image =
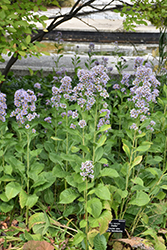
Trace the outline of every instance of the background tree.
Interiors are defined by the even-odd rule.
[[[25,0],[12,1],[12,5],[10,0],[1,0],[0,5],[0,61],[3,61],[3,54],[7,54],[11,57],[0,77],[0,88],[11,67],[16,61],[22,57],[27,57],[27,55],[34,56],[41,56],[37,49],[46,33],[51,31],[61,24],[73,18],[82,18],[82,16],[88,15],[94,13],[98,13],[106,11],[115,11],[119,12],[126,17],[124,24],[125,30],[133,29],[136,24],[147,24],[146,20],[150,21],[158,28],[163,27],[167,21],[167,5],[166,0],[152,0],[151,2],[148,0],[131,0],[131,4],[128,3],[121,0],[117,1],[113,0],[108,0],[106,4],[101,4],[98,8],[96,0],[77,0],[73,5],[68,13],[62,14],[56,14],[52,19],[51,23],[46,28],[45,20],[47,20],[47,16],[41,16],[36,12],[39,10],[47,10],[43,5],[43,0],[34,0],[33,2]],[[36,25],[39,21],[43,26],[43,31],[38,32]],[[47,0],[45,3],[52,3],[59,6],[58,1]],[[90,7],[88,11],[86,7]]]

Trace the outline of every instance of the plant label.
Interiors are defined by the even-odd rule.
[[[109,224],[109,226],[107,232],[116,233],[123,233],[125,229],[125,220],[121,220],[113,219]]]

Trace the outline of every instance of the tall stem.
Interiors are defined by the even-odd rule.
[[[29,175],[30,161],[30,156],[29,158],[30,150],[30,145],[29,130],[27,133],[27,173],[26,171],[27,175],[27,193],[29,196]],[[28,219],[29,209],[30,208],[26,207],[26,226],[28,223]]]
[[[68,142],[68,132],[66,132],[66,156],[68,153],[68,145],[69,147]],[[68,171],[68,162],[66,159],[66,174]],[[66,114],[66,127],[68,127],[68,118]],[[65,178],[65,189],[67,189],[67,182]],[[67,115],[67,110],[66,113]]]
[[[136,138],[135,134],[136,136],[136,130],[135,132],[133,142],[132,149],[130,157],[130,162],[128,164],[128,172],[126,176],[126,183],[125,190],[128,191],[129,178],[131,169],[131,165],[133,160],[134,148],[135,147],[137,146]],[[123,210],[126,198],[124,198],[122,202],[120,214],[120,217],[122,220],[126,211],[125,208],[123,213]]]
[[[87,193],[88,185],[88,181],[86,178],[86,184],[85,199],[85,213],[86,227],[85,231],[86,235],[86,250],[90,249],[88,247],[88,219],[87,204]]]
[[[95,147],[96,137],[96,129],[97,125],[98,113],[97,115],[98,107],[98,102],[97,100],[96,105],[94,119],[94,129],[93,144],[93,155],[92,160],[94,165],[95,155],[95,151],[96,145]]]

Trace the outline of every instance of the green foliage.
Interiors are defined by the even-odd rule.
[[[147,25],[147,21],[149,21],[157,28],[161,28],[165,26],[167,26],[167,4],[165,0],[160,1],[160,0],[149,1],[149,0],[138,1],[132,0],[132,7],[127,7],[126,3],[121,11],[121,16],[125,15],[126,19],[124,23],[124,28],[127,30],[134,30],[135,26],[141,24]]]
[[[121,91],[123,84],[122,66],[118,64],[120,78],[115,82],[120,84],[120,88],[114,88],[115,79],[99,77],[101,66],[106,74],[106,68],[101,65],[92,69],[85,71],[85,83],[82,90],[82,97],[87,98],[84,94],[84,88],[87,82],[94,82],[98,85],[102,85],[104,79],[108,79],[108,83],[99,91],[94,92],[95,101],[90,109],[86,107],[86,103],[80,104],[81,100],[78,89],[77,100],[70,101],[63,91],[75,90],[67,94],[72,95],[83,80],[79,79],[81,71],[71,79],[63,75],[58,78],[51,76],[47,78],[39,78],[35,75],[18,79],[11,76],[6,84],[11,87],[3,90],[7,95],[8,112],[6,116],[6,121],[1,121],[0,132],[0,183],[1,187],[0,200],[0,212],[18,216],[19,226],[22,222],[31,231],[27,232],[24,228],[18,227],[22,232],[21,240],[25,243],[27,241],[45,240],[49,234],[58,250],[63,243],[71,249],[106,249],[109,236],[107,232],[109,222],[113,219],[125,219],[127,230],[131,236],[140,234],[152,241],[155,247],[164,246],[158,235],[159,229],[165,228],[167,212],[166,193],[167,168],[166,157],[167,141],[166,137],[167,119],[166,109],[167,85],[163,84],[160,88],[158,103],[148,102],[151,112],[145,121],[141,121],[139,117],[135,118],[130,115],[136,104],[127,98],[131,97],[130,90],[134,82],[129,77],[128,86],[125,92]],[[14,90],[23,88],[32,89],[38,98],[36,102],[36,111],[41,115],[29,121],[30,128],[26,128],[24,123],[18,123],[10,114],[14,110],[13,99]],[[59,95],[61,104],[58,108],[53,105],[54,99],[51,92],[56,91],[55,87],[61,88]],[[153,132],[149,128],[150,120],[155,122]],[[106,124],[99,125],[99,121],[103,121],[108,115]],[[67,89],[61,84],[68,80]],[[106,95],[108,88],[111,94],[103,96],[102,89]],[[40,83],[40,89],[36,88],[34,83]],[[52,101],[49,105],[45,105],[48,99]],[[52,122],[47,122],[46,118],[50,117]],[[81,173],[87,165],[87,172]],[[130,127],[135,122],[138,127]],[[84,119],[85,126],[81,126]],[[68,234],[71,239],[66,240]],[[39,94],[43,93],[42,98]]]

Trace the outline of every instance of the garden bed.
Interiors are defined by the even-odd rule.
[[[80,58],[76,53],[73,63],[75,69],[73,76],[68,76],[66,71],[60,70],[45,77],[38,77],[36,73],[19,79],[10,75],[3,85],[0,95],[0,147],[1,191],[0,195],[1,249],[63,249],[109,250],[128,249],[144,249],[151,250],[166,249],[166,215],[167,211],[166,194],[167,187],[166,182],[166,150],[167,146],[166,133],[167,124],[166,119],[166,109],[167,87],[166,69],[157,80],[150,63],[138,57],[134,62],[134,72],[133,77],[124,72],[127,65],[123,57],[119,57],[116,66],[119,77],[113,78],[112,69],[108,67],[107,60],[103,58],[97,62],[93,57],[93,49],[91,44],[84,70],[79,67]],[[113,219],[126,221],[125,229],[119,233],[107,232],[110,223]]]

